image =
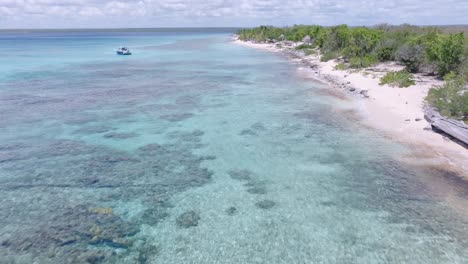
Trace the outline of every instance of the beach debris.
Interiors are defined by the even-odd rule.
[[[417,122],[423,120],[420,118],[415,118],[415,122],[416,120]]]
[[[258,208],[265,209],[270,209],[276,205],[277,204],[273,201],[269,200],[264,200],[260,201],[255,204]]]
[[[463,146],[468,146],[468,125],[464,124],[463,122],[443,117],[436,109],[429,107],[425,107],[425,118],[431,125],[433,131],[437,132],[441,132],[455,139],[455,141]]]
[[[201,218],[200,217],[198,213],[192,210],[191,210],[181,214],[178,218],[177,216],[176,222],[177,226],[183,228],[188,228],[198,226],[198,223]]]

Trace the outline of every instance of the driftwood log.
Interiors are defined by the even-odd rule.
[[[425,119],[430,123],[432,128],[435,132],[442,133],[446,134],[465,147],[468,147],[468,126],[463,123],[462,122],[446,118],[440,115],[438,111],[430,107],[426,107],[425,112]]]

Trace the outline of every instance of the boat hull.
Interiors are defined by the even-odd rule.
[[[116,51],[116,54],[119,55],[130,55],[133,53],[129,52]]]

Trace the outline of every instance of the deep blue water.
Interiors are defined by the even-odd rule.
[[[306,77],[284,57],[236,45],[229,41],[230,30],[205,30],[83,31],[61,31],[0,32],[0,263],[468,263],[468,220],[465,214],[453,208],[444,192],[432,192],[434,184],[447,186],[458,199],[466,200],[466,189],[443,171],[413,167],[397,162],[395,157],[409,154],[407,147],[389,141],[374,131],[361,127],[352,113],[353,102],[332,95],[326,86]],[[130,46],[133,56],[115,56],[114,49],[122,45]]]

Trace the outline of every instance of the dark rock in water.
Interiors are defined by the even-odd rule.
[[[329,207],[336,206],[336,203],[332,201],[326,201],[319,203],[324,206]]]
[[[6,153],[1,153],[0,151],[0,163],[7,162],[16,161],[21,159],[20,155],[19,155],[15,153],[8,152]]]
[[[192,210],[190,211],[188,211],[182,214],[176,219],[176,223],[178,227],[184,228],[188,228],[197,226],[200,219],[201,219],[198,213]]]
[[[102,262],[104,260],[105,256],[103,255],[91,255],[86,258],[87,263],[93,264],[97,264]]]
[[[0,151],[3,151],[8,150],[8,151],[21,149],[29,147],[27,145],[20,143],[16,143],[14,144],[8,144],[0,145]]]
[[[74,125],[80,125],[88,123],[97,121],[99,119],[95,116],[84,116],[82,117],[73,117],[69,119],[64,122],[65,124]]]
[[[212,155],[208,155],[206,156],[202,156],[198,159],[200,159],[200,161],[211,160],[215,160],[216,158],[217,157]]]
[[[144,244],[146,245],[141,246],[138,254],[137,261],[138,264],[147,264],[151,256],[156,256],[159,252],[159,248],[153,245],[148,245]]]
[[[172,122],[177,122],[185,120],[192,117],[194,115],[191,113],[184,113],[180,114],[173,114],[160,116],[161,119]]]
[[[267,192],[267,191],[266,187],[262,186],[254,186],[247,189],[248,194],[249,193],[254,194],[266,194]]]
[[[363,97],[368,98],[369,98],[368,91],[369,90],[361,90],[360,93]]]
[[[95,177],[91,177],[87,178],[84,178],[77,181],[81,183],[85,185],[83,186],[88,186],[93,185],[99,183],[99,179]]]
[[[155,225],[162,221],[164,219],[170,215],[166,212],[165,208],[157,207],[154,209],[149,209],[145,210],[141,218],[145,223],[151,225]]]
[[[168,150],[163,146],[159,144],[153,143],[155,144],[148,144],[139,148],[140,153],[145,156],[150,156],[155,155],[162,152],[167,152]]]
[[[194,130],[193,132],[189,132],[181,131],[173,132],[168,134],[168,137],[182,141],[189,142],[198,143],[196,142],[201,142],[201,136],[205,135],[204,134],[204,132],[200,130]]]
[[[247,181],[251,180],[251,177],[252,173],[248,170],[232,170],[228,172],[232,179],[243,181]]]
[[[226,209],[226,213],[231,216],[237,213],[237,208],[235,207],[228,207],[230,208]]]
[[[139,162],[137,161],[139,160],[128,157],[122,156],[103,156],[98,159],[101,162],[111,163],[124,162]]]
[[[266,129],[263,123],[259,122],[256,123],[251,126],[252,129],[260,131],[265,131]]]
[[[260,201],[255,204],[258,208],[265,209],[270,209],[276,205],[277,204],[273,201],[269,200],[262,200],[264,201]]]
[[[246,129],[242,130],[239,134],[240,135],[248,135],[255,136],[257,135],[256,132],[250,129]]]
[[[74,131],[74,133],[85,134],[95,134],[104,133],[109,131],[112,130],[112,127],[109,127],[104,125],[100,125],[98,126],[88,126],[80,128]]]
[[[70,155],[71,156],[75,156],[93,153],[98,149],[85,143],[80,141],[66,140],[55,140],[57,141],[48,142],[48,145],[44,146],[39,152],[35,153],[34,152],[35,156],[41,157]]]
[[[140,136],[136,133],[118,133],[112,132],[104,135],[104,138],[119,139],[125,139],[137,137]]]

